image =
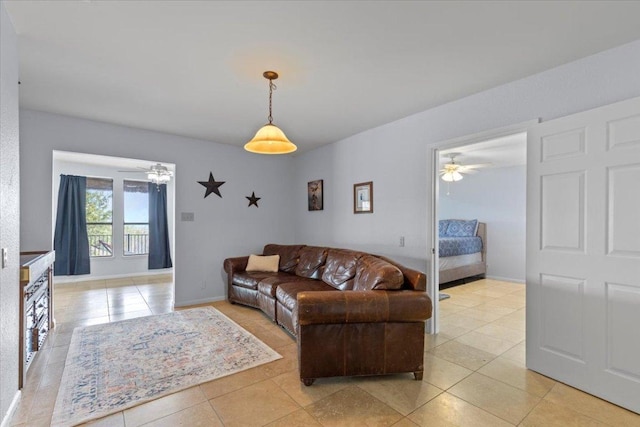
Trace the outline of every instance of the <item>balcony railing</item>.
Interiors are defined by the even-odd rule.
[[[148,254],[149,250],[148,251],[149,238],[148,234],[124,234],[124,255],[137,255]]]
[[[90,257],[107,257],[112,256],[112,235],[88,235],[89,243]]]
[[[149,238],[148,234],[125,234],[123,243],[125,256],[132,255],[139,255],[148,254],[148,246]],[[113,255],[112,236],[110,235],[88,235],[89,241],[90,257],[109,257]]]

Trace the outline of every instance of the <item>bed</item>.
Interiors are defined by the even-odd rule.
[[[464,220],[448,219],[450,220],[439,220],[439,284],[442,284],[474,276],[484,276],[486,272],[486,224],[475,220]]]

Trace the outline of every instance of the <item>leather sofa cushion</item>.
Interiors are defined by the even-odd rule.
[[[264,247],[263,254],[266,255],[279,255],[280,257],[279,270],[282,271],[291,273],[295,270],[298,263],[300,249],[304,247],[304,245],[288,245],[268,244]]]
[[[268,277],[276,275],[280,273],[260,272],[248,272],[239,272],[234,274],[233,279],[233,285],[234,285],[250,289],[256,290],[259,282]]]
[[[298,277],[292,274],[280,272],[279,274],[271,277],[268,277],[259,282],[258,287],[258,291],[263,294],[271,297],[275,297],[276,293],[276,288],[281,285],[285,283],[298,282],[316,282],[317,280],[310,279]]]
[[[353,280],[355,276],[358,259],[364,255],[364,253],[349,250],[329,249],[322,278],[323,281],[333,287],[340,290],[351,290],[353,286]]]
[[[401,288],[404,281],[402,272],[395,266],[386,261],[371,255],[364,255],[358,260],[353,288],[353,290],[359,291],[372,290],[393,290]]]
[[[323,247],[305,246],[300,251],[299,261],[294,273],[298,276],[315,279],[320,279],[322,272],[322,267],[325,263],[327,256],[328,248]]]
[[[404,266],[389,258],[383,256],[379,256],[379,258],[390,263],[400,269],[403,274],[403,278],[404,282],[401,289],[409,289],[413,290],[426,291],[426,275],[419,271],[408,268]]]
[[[296,282],[285,283],[278,286],[276,292],[276,298],[278,302],[292,312],[297,304],[297,297],[298,293],[306,291],[335,291],[335,289],[321,281],[317,280],[305,280]]]

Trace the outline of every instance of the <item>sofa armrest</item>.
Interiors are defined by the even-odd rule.
[[[249,256],[244,256],[242,257],[228,258],[224,260],[224,269],[229,276],[236,272],[245,271],[248,262]]]
[[[316,324],[361,323],[402,322],[413,322],[424,321],[432,316],[432,302],[426,292],[403,290],[386,291],[382,290],[373,290],[371,291],[318,291],[300,292],[297,297],[298,309],[298,322],[300,326]]]

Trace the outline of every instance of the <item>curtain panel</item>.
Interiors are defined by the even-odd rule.
[[[156,269],[171,268],[172,266],[168,228],[167,211],[167,188],[166,184],[157,185],[153,183],[148,183],[149,199],[149,244],[148,269]]]
[[[61,175],[58,199],[56,222],[54,237],[54,248],[55,252],[54,275],[73,275],[90,274],[90,257],[86,218],[86,176]]]

